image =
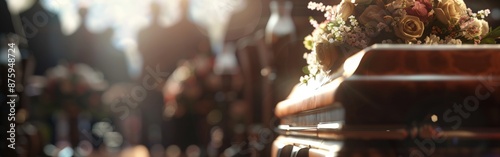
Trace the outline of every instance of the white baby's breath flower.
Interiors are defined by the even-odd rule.
[[[303,83],[307,84],[310,78],[309,75],[305,75],[300,77],[300,82]]]
[[[490,12],[491,13],[489,9],[484,9],[486,10],[481,10],[476,13],[478,14],[471,13],[473,14],[469,14],[470,16],[475,17],[481,19],[483,19],[489,16]],[[475,15],[477,16],[474,16]]]
[[[331,38],[327,41],[330,43],[334,43],[334,39],[332,38]]]
[[[426,37],[425,40],[425,44],[430,45],[435,45],[440,44],[440,39],[441,41],[440,37],[437,36],[433,34],[431,35]]]
[[[308,71],[309,69],[310,74],[316,74],[320,71],[319,70],[317,66],[308,66]]]
[[[491,12],[490,9],[485,9],[484,12],[485,16],[490,16],[488,15],[492,13]]]
[[[468,8],[467,7],[466,11],[468,15],[472,15],[473,13],[472,9]]]
[[[447,43],[446,44],[458,45],[462,45],[462,41],[458,39],[451,39],[451,38],[445,42]]]

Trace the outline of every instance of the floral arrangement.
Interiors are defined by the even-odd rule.
[[[46,80],[39,83],[45,85],[41,92],[41,103],[48,105],[42,108],[61,109],[65,109],[69,106],[74,107],[78,106],[78,108],[87,110],[96,111],[95,109],[100,103],[100,93],[107,88],[108,84],[101,72],[96,71],[89,66],[84,64],[66,63],[62,63],[53,68],[47,70],[46,76],[40,80]]]
[[[304,53],[304,57],[307,61],[308,66],[304,67],[303,70],[306,75],[300,78],[301,83],[309,84],[313,83],[317,84],[321,84],[329,81],[330,73],[340,67],[343,60],[351,54],[376,43],[405,44],[495,44],[498,37],[500,37],[500,27],[491,31],[488,23],[484,19],[491,13],[488,9],[479,11],[475,13],[469,8],[467,8],[463,0],[342,0],[339,5],[331,6],[320,3],[310,2],[308,6],[309,9],[324,12],[325,21],[319,23],[311,17],[310,22],[315,29],[311,34],[305,37],[304,42],[305,47],[312,52]]]

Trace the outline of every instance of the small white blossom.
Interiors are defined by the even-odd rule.
[[[431,35],[426,37],[425,40],[425,44],[430,45],[436,45],[441,43],[441,41],[440,37],[437,36],[433,34]]]
[[[334,41],[333,37],[332,39],[331,37],[328,41],[330,42],[328,43],[333,43]]]
[[[461,45],[462,45],[462,41],[458,39],[451,39],[451,38],[447,40],[446,43],[446,44]]]

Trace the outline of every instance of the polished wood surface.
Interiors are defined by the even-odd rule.
[[[386,46],[377,45],[351,57],[351,59],[358,57],[359,64],[353,72],[344,71],[344,75],[318,89],[310,90],[297,86],[288,99],[280,102],[276,108],[276,115],[285,121],[302,116],[315,109],[319,109],[319,112],[334,112],[334,110],[344,110],[344,117],[339,117],[334,114],[310,114],[313,118],[305,121],[316,123],[327,121],[344,120],[347,125],[397,125],[401,124],[408,125],[416,121],[430,120],[430,116],[436,113],[439,119],[444,119],[443,114],[449,109],[454,109],[453,105],[478,100],[480,105],[474,112],[475,116],[464,119],[462,126],[483,126],[500,127],[500,117],[494,111],[500,110],[500,94],[496,93],[500,87],[500,46],[476,46],[454,47],[444,46],[420,47]],[[438,120],[438,124],[447,125],[447,123]],[[485,95],[484,100],[476,97]],[[297,124],[301,120],[294,120]]]
[[[339,76],[329,83],[316,89],[297,85],[287,99],[277,104],[275,113],[280,119],[280,125],[275,129],[280,135],[273,144],[272,156],[337,156],[346,157],[371,156],[375,157],[384,156],[479,156],[483,157],[500,156],[500,46],[419,46],[397,45],[375,45],[348,58]]]

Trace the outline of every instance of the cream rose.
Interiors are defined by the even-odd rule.
[[[490,30],[488,22],[484,20],[480,20],[481,24],[481,37],[485,37],[489,32]]]
[[[475,19],[474,20],[465,26],[464,31],[465,29],[464,36],[469,39],[473,39],[477,37],[484,37],[489,31],[489,25],[485,20],[481,20]]]
[[[367,25],[376,26],[381,22],[385,22],[384,18],[387,14],[387,12],[385,12],[384,8],[382,8],[377,5],[369,5],[358,18],[359,22],[363,25]]]
[[[421,37],[424,31],[424,23],[417,17],[408,15],[403,17],[397,23],[395,27],[395,35],[405,40],[409,41],[416,40],[416,38],[417,38]]]
[[[337,11],[336,9],[338,16],[340,16],[345,22],[348,18],[348,17],[352,15],[355,9],[355,4],[350,1],[352,0],[343,0],[337,7]]]
[[[327,42],[322,42],[324,43],[317,43],[315,47],[316,53],[316,58],[318,61],[320,65],[322,65],[325,71],[331,69],[331,68],[335,69],[339,67],[334,66],[339,64],[339,60],[342,56],[342,54],[338,46],[335,44]]]
[[[436,16],[438,20],[449,27],[454,26],[457,24],[462,15],[466,14],[466,5],[463,0],[439,0],[438,4],[434,10]]]

